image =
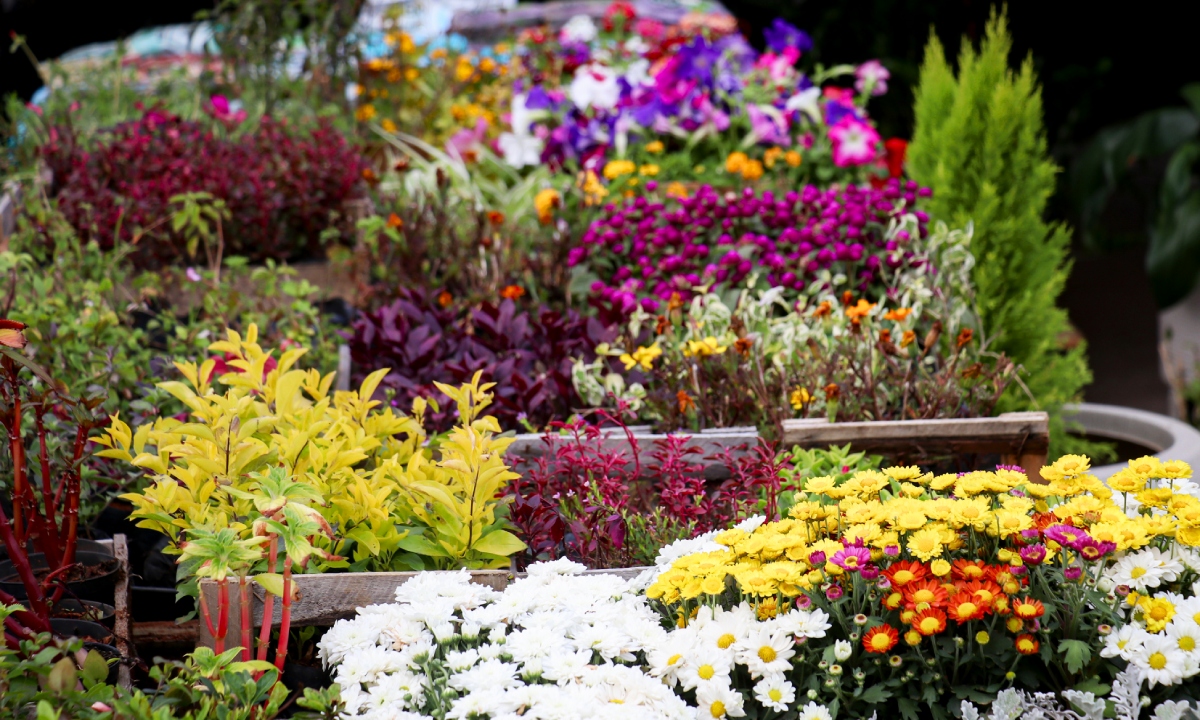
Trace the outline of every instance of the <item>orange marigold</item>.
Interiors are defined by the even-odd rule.
[[[884,316],[884,320],[903,321],[912,313],[912,308],[898,308],[888,311]]]
[[[871,628],[865,633],[862,639],[862,643],[865,650],[870,653],[881,654],[888,652],[897,644],[899,637],[898,630],[890,625],[886,624]]]

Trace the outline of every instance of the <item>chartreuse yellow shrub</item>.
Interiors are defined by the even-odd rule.
[[[371,398],[387,369],[371,373],[356,391],[330,393],[334,375],[295,367],[305,349],[285,350],[278,359],[257,344],[257,329],[252,325],[244,338],[232,330],[208,349],[224,356],[227,372],[214,379],[218,360],[176,364],[185,381],[159,384],[189,408],[187,421],[164,417],[134,430],[115,416],[106,434],[95,440],[108,448],[99,455],[131,462],[154,475],[146,490],[122,496],[134,505],[132,517],[144,526],[167,534],[176,553],[184,542],[228,528],[244,541],[263,533],[267,519],[280,517],[285,505],[321,530],[306,538],[318,551],[303,554],[305,572],[344,568],[367,571],[499,566],[523,545],[506,529],[496,492],[514,476],[502,463],[506,442],[492,437],[500,431],[495,418],[479,415],[492,398],[478,376],[460,389],[438,386],[460,404],[461,423],[440,446],[440,459],[434,459],[422,424],[426,401],[416,399],[408,417]]]

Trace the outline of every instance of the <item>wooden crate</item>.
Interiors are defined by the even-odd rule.
[[[337,620],[355,617],[360,607],[394,602],[396,588],[420,573],[416,572],[375,572],[371,573],[332,573],[299,575],[294,577],[298,597],[292,602],[291,627],[332,626]],[[229,626],[225,644],[226,648],[241,646],[240,629],[240,608],[236,586],[231,584]],[[519,575],[506,570],[481,570],[471,572],[473,582],[502,590]],[[265,589],[253,582],[251,588],[251,621],[256,633],[262,624]],[[215,615],[217,605],[217,584],[209,579],[201,582],[200,591]],[[584,574],[615,574],[627,580],[635,577],[648,568],[636,567],[622,569],[588,570]],[[198,624],[200,646],[213,648],[213,639],[202,618]],[[273,628],[280,625],[281,601],[276,597],[274,604]]]
[[[1040,468],[1046,464],[1049,439],[1048,415],[1044,412],[1014,412],[988,418],[979,418],[831,423],[822,419],[787,420],[783,424],[783,446],[823,447],[850,444],[855,450],[869,452],[904,452],[909,454],[936,455],[971,453],[1000,455],[1005,463],[1022,466],[1031,479],[1040,480]]]

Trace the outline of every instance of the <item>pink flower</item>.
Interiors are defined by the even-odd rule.
[[[786,118],[777,110],[768,106],[761,107],[754,104],[748,104],[747,109],[753,133],[759,143],[788,146],[792,143],[788,132],[788,124]]]
[[[890,78],[890,72],[877,60],[870,60],[859,66],[855,71],[856,79],[855,88],[860,93],[868,92],[875,97],[887,93],[887,82]]]
[[[835,552],[830,561],[846,570],[853,572],[859,570],[869,564],[871,556],[870,551],[863,547],[846,547],[841,550]]]
[[[446,142],[446,151],[458,157],[464,157],[468,150],[480,143],[485,139],[488,126],[487,122],[483,117],[479,117],[474,128],[462,128],[452,135]]]
[[[193,267],[188,267],[186,271],[186,276],[190,282],[199,282],[202,278],[199,272]]]
[[[839,167],[847,167],[867,164],[875,160],[880,137],[873,127],[850,116],[845,116],[829,129],[834,163]]]

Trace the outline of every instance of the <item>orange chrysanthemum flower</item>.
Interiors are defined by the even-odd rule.
[[[946,615],[942,610],[934,608],[930,608],[919,613],[913,620],[912,628],[925,637],[937,634],[945,630],[946,626]]]
[[[955,580],[971,581],[978,580],[983,580],[987,578],[989,569],[987,565],[980,561],[969,561],[964,559],[954,560],[952,567],[952,575]]]
[[[883,606],[889,610],[896,610],[903,604],[903,596],[899,591],[894,591],[887,596],[883,601]]]
[[[525,295],[525,291],[523,287],[516,285],[508,285],[501,290],[500,294],[502,298],[514,301]]]
[[[948,592],[938,581],[928,580],[911,583],[903,589],[906,608],[913,610],[920,611],[931,608],[944,608],[948,600]]]
[[[967,593],[976,599],[977,603],[985,606],[989,609],[993,607],[995,600],[1003,595],[1001,587],[991,580],[984,580],[982,581],[974,581],[962,583],[958,586],[960,593]]]
[[[927,579],[930,573],[927,567],[917,562],[905,560],[894,563],[882,572],[894,588],[901,589],[913,582]]]
[[[1033,635],[1024,634],[1016,637],[1015,645],[1018,652],[1023,655],[1030,655],[1035,654],[1039,651],[1040,645],[1038,640]]]
[[[1030,598],[1022,598],[1014,600],[1012,608],[1015,615],[1020,618],[1026,620],[1030,620],[1042,617],[1045,612],[1045,608],[1042,602],[1038,600]]]
[[[950,617],[960,624],[983,618],[988,608],[983,602],[970,593],[961,592],[950,599],[948,613]]]
[[[897,644],[899,637],[898,630],[887,624],[874,627],[867,631],[862,640],[863,647],[868,653],[881,654],[888,652]]]

